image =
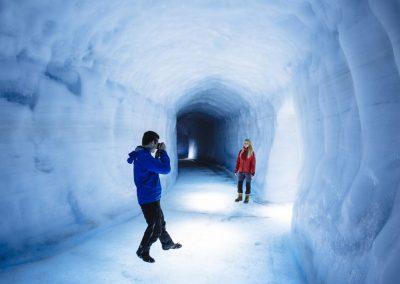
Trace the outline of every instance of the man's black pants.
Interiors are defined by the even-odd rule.
[[[149,252],[151,245],[159,239],[163,247],[173,244],[173,242],[170,236],[166,230],[166,221],[165,223],[163,212],[160,206],[160,201],[156,201],[151,203],[140,205],[148,226],[147,227],[142,239],[140,246],[141,246],[143,252]]]

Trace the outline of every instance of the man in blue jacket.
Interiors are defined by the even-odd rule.
[[[133,169],[134,175],[134,182],[137,188],[137,197],[147,224],[148,225],[136,254],[146,262],[152,263],[156,261],[151,257],[149,253],[151,245],[159,239],[164,250],[177,249],[182,245],[178,243],[174,243],[166,230],[166,224],[162,210],[160,206],[160,202],[162,189],[160,183],[159,174],[168,174],[170,171],[170,160],[166,151],[166,147],[164,143],[158,143],[159,135],[151,130],[144,133],[142,140],[142,146],[138,146],[134,151],[130,153],[127,162],[134,165]],[[157,150],[155,158],[150,154]]]

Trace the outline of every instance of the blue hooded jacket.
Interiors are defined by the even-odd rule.
[[[157,201],[161,199],[161,193],[162,189],[160,183],[159,174],[168,174],[170,171],[170,160],[166,151],[158,150],[160,158],[154,158],[151,154],[149,150],[139,145],[135,150],[130,153],[127,162],[133,165],[134,182],[137,188],[137,193],[138,201],[140,205]]]

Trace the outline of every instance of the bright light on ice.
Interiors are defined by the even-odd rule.
[[[234,203],[233,200],[235,196],[234,193],[230,194],[226,191],[215,192],[207,191],[203,192],[197,191],[198,192],[182,193],[182,203],[185,204],[185,210],[207,213],[216,213],[237,216],[238,214],[248,216],[258,216],[272,219],[276,222],[284,224],[291,224],[292,212],[293,203],[278,204],[260,205],[256,203],[251,204],[248,208],[243,207],[241,203]],[[222,185],[214,184],[207,184],[207,187],[216,188]]]
[[[272,204],[267,206],[263,209],[265,214],[266,215],[271,218],[281,223],[290,224],[292,219],[292,213],[293,203],[288,203],[284,204]]]
[[[188,159],[196,159],[197,157],[197,148],[194,140],[190,140],[189,143],[188,155]]]
[[[273,202],[281,203],[294,201],[299,185],[298,175],[300,170],[302,157],[301,156],[302,143],[299,132],[299,123],[296,111],[292,99],[288,99],[283,102],[283,104],[277,112],[276,123],[276,130],[274,140],[269,158],[269,167],[266,178],[266,187],[264,195],[264,199]]]
[[[195,192],[187,194],[183,197],[187,208],[192,210],[199,211],[205,211],[209,213],[220,212],[226,209],[228,205],[232,203],[232,198],[225,193],[219,192]]]

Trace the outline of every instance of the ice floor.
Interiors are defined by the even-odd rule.
[[[0,283],[292,283],[304,283],[302,275],[292,253],[290,235],[291,205],[258,204],[252,201],[248,204],[234,202],[235,194],[235,183],[222,169],[187,160],[181,163],[180,172],[176,185],[163,197],[162,204],[167,223],[167,228],[174,240],[183,244],[183,249],[171,251],[162,251],[159,241],[152,247],[151,254],[157,262],[153,264],[146,263],[136,257],[135,252],[145,228],[144,218],[140,215],[120,224],[99,230],[80,243],[42,260],[18,266],[1,272]]]

